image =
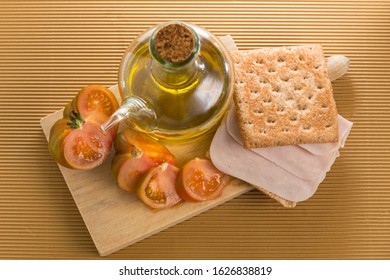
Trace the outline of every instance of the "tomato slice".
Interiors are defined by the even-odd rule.
[[[144,203],[152,208],[156,208],[159,209],[171,207],[181,201],[181,199],[176,191],[176,181],[179,171],[179,169],[173,165],[168,163],[164,163],[156,167],[152,168],[144,175],[140,181],[138,186],[137,193],[139,197]]]
[[[113,175],[116,180],[119,187],[124,190],[132,193],[136,192],[137,184],[142,175],[144,175],[149,169],[158,165],[158,164],[149,158],[140,154],[137,158],[129,154],[121,154],[114,157],[112,164],[112,171]]]
[[[96,116],[102,115],[104,117],[97,117],[102,123],[115,112],[119,108],[119,104],[114,94],[107,88],[103,86],[99,85],[90,85],[80,90],[80,91],[72,103],[73,106],[83,119],[90,120]]]
[[[177,181],[177,191],[180,197],[185,200],[194,202],[212,200],[220,196],[229,181],[229,176],[218,170],[209,159],[205,159],[195,158],[184,165],[180,171]]]
[[[126,128],[117,135],[114,143],[115,149],[118,154],[124,153],[125,154],[133,154],[141,153],[145,156],[151,159],[158,164],[166,162],[176,165],[176,159],[170,152],[167,148],[155,139],[145,133],[140,132],[130,128]]]
[[[113,140],[112,135],[103,131],[98,124],[87,122],[83,124],[81,129],[75,129],[70,132],[64,140],[63,147],[64,158],[70,168],[77,169],[91,169],[101,164],[106,158],[110,152]]]
[[[172,164],[176,164],[176,159],[165,146],[161,144],[155,139],[147,135],[147,134],[136,131],[130,128],[126,128],[116,136],[114,144],[116,151],[116,153],[112,162],[112,173],[118,184],[122,189],[131,192],[135,192],[137,187],[137,183],[141,176],[149,169],[165,162]]]

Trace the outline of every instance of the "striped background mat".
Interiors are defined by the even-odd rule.
[[[257,191],[252,191],[220,206],[122,250],[108,257],[118,259],[250,259],[382,259],[390,257],[390,65],[390,1],[286,1],[282,2],[242,1],[84,1],[0,1],[0,259],[94,259],[99,257],[89,234],[60,172],[48,153],[45,139],[39,124],[41,118],[63,107],[81,87],[95,82],[108,86],[115,84],[119,62],[126,47],[140,32],[154,25],[170,19],[179,19],[201,25],[217,35],[231,34],[241,49],[309,43],[322,43],[327,55],[342,54],[349,56],[352,62],[349,73],[334,83],[334,91],[339,113],[355,123],[345,148],[313,198],[290,210],[284,209],[275,202]]]

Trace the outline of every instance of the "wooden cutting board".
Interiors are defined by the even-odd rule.
[[[209,202],[196,203],[184,202],[169,209],[156,211],[143,204],[136,195],[125,192],[118,187],[111,174],[111,163],[114,152],[113,150],[110,157],[100,166],[96,169],[85,171],[72,170],[59,165],[60,169],[97,249],[100,255],[104,256],[112,253],[187,219],[251,190],[253,187],[236,179],[232,180],[220,198]],[[200,139],[184,144],[174,144],[164,143],[176,157],[180,166],[189,160],[196,157],[205,157],[214,134],[208,134]],[[55,121],[62,117],[63,110],[60,110],[41,119],[41,123],[46,139],[49,139],[50,129]],[[230,51],[236,49],[234,42],[230,36],[220,38]],[[119,95],[117,85],[110,88],[115,94],[119,100]]]
[[[141,202],[135,194],[131,194],[120,189],[116,184],[111,174],[111,162],[114,152],[112,152],[109,158],[100,166],[95,169],[86,171],[72,170],[59,165],[59,167],[96,247],[101,256],[105,256],[183,221],[244,193],[252,189],[250,185],[236,179],[232,180],[220,198],[209,202],[194,203],[188,202],[183,202],[169,209],[161,210],[153,210]],[[200,140],[185,144],[168,145],[168,147],[181,164],[194,157],[204,157],[213,135],[211,134]],[[47,140],[49,136],[50,129],[56,120],[62,117],[62,109],[41,119],[41,125]],[[115,87],[111,88],[115,92]]]

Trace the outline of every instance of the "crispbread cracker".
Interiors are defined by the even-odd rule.
[[[243,140],[244,148],[255,148],[297,144],[334,142],[338,139],[337,116],[336,105],[333,96],[332,86],[327,74],[327,66],[321,45],[305,45],[299,46],[259,49],[248,51],[232,51],[235,67],[235,86],[234,99],[238,122]]]
[[[286,208],[292,208],[296,207],[297,203],[297,202],[290,201],[283,198],[263,188],[258,186],[253,186],[265,194],[279,203]]]

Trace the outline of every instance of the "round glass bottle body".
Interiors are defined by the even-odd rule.
[[[140,36],[131,44],[124,54],[119,71],[119,90],[124,103],[131,103],[138,102],[139,108],[128,113],[127,123],[144,132],[152,134],[158,138],[179,139],[189,139],[200,135],[215,128],[228,108],[233,93],[234,73],[231,59],[226,49],[218,39],[205,30],[195,25],[186,24],[196,36],[193,53],[185,62],[177,64],[163,61],[153,52],[153,39],[158,30],[171,23],[170,22],[151,29]],[[174,22],[176,24],[184,24],[180,22]]]

